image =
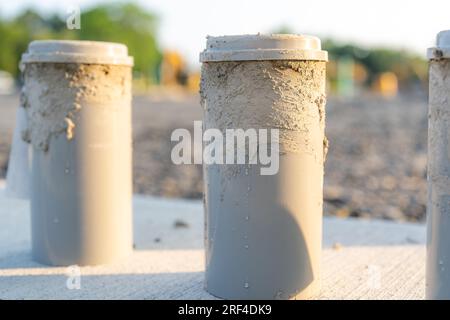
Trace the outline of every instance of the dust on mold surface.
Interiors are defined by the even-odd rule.
[[[76,134],[77,120],[82,107],[90,104],[105,105],[105,107],[112,102],[131,101],[131,68],[124,66],[115,66],[91,64],[61,63],[27,63],[23,72],[24,80],[24,86],[21,92],[21,104],[27,111],[28,128],[22,133],[23,139],[31,144],[36,148],[44,151],[48,151],[51,138],[62,134],[66,135],[67,140],[72,140]]]

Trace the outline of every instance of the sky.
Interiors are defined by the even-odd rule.
[[[192,67],[198,65],[198,53],[204,48],[207,35],[220,35],[269,33],[286,26],[295,33],[315,35],[321,37],[332,37],[337,40],[356,43],[367,47],[380,46],[409,49],[425,56],[426,49],[434,44],[436,35],[439,31],[450,29],[450,0],[420,0],[416,1],[394,0],[359,1],[355,0],[258,0],[134,0],[141,6],[157,14],[160,19],[158,37],[163,48],[178,50],[185,56]],[[17,0],[0,2],[0,13],[4,16],[14,15],[31,5],[43,14],[57,12],[64,15],[70,5],[78,5],[82,11],[98,3],[109,2],[100,0],[44,0],[39,1]]]

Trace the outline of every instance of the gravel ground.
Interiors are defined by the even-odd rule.
[[[425,100],[414,99],[404,99],[389,100],[366,97],[361,97],[348,101],[340,101],[331,99],[328,104],[327,135],[331,143],[325,170],[325,188],[324,193],[326,213],[341,216],[372,217],[396,220],[424,221],[426,210],[427,117],[427,104]]]
[[[327,107],[327,136],[330,142],[330,146],[325,169],[325,214],[346,217],[380,218],[396,220],[423,221],[425,216],[426,196],[426,167],[427,105],[425,100],[400,98],[390,100],[367,96],[360,96],[349,101],[330,97]],[[170,160],[171,147],[170,136],[174,128],[184,128],[192,130],[194,120],[201,120],[202,115],[198,96],[167,95],[156,97],[136,96],[133,103],[134,167],[134,191],[138,193],[181,198],[201,198],[202,190],[202,171],[200,165],[173,165]],[[9,149],[14,123],[15,108],[18,103],[18,96],[0,96],[0,177],[5,177]]]

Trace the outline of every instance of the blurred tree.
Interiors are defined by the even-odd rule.
[[[130,55],[134,56],[135,64],[134,71],[145,78],[155,81],[157,74],[157,70],[162,57],[155,38],[157,20],[154,15],[133,4],[115,4],[111,5],[103,5],[84,12],[81,16],[81,29],[77,31],[81,40],[113,41],[127,44]]]
[[[272,31],[271,33],[276,34],[291,34],[295,33],[290,26],[286,25],[282,25]]]
[[[7,71],[16,77],[19,75],[18,65],[21,55],[26,49],[30,41],[40,39],[71,39],[118,42],[126,44],[135,61],[134,70],[138,76],[146,79],[150,82],[155,82],[157,78],[157,72],[161,59],[161,53],[156,42],[156,33],[157,17],[134,4],[120,3],[100,5],[81,13],[81,30],[67,30],[65,19],[57,15],[53,15],[49,17],[43,17],[33,10],[27,10],[15,18],[8,20],[0,19],[0,65],[0,69]]]
[[[415,54],[403,50],[399,50],[382,48],[366,49],[350,44],[340,44],[327,38],[322,44],[323,48],[329,52],[330,60],[336,60],[345,57],[351,57],[357,62],[366,68],[368,75],[366,79],[366,86],[372,86],[382,73],[393,72],[399,80],[400,89],[414,89],[418,83],[426,84],[427,80],[427,61],[423,58]]]

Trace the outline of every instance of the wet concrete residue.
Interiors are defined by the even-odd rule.
[[[200,95],[201,93],[201,103],[205,112],[205,129],[212,128],[217,128],[223,131],[228,128],[241,128],[245,130],[251,128],[275,128],[280,130],[280,148],[283,152],[294,153],[306,153],[315,156],[317,161],[323,163],[328,143],[324,135],[326,98],[325,93],[325,72],[326,62],[320,61],[239,61],[237,62],[213,62],[203,63]]]
[[[79,64],[71,63],[67,64],[49,63],[30,63],[25,65],[23,75],[25,84],[21,94],[21,105],[27,109],[28,128],[22,135],[23,139],[32,144],[36,148],[44,151],[48,150],[51,138],[64,133],[69,141],[76,136],[77,116],[85,104],[106,104],[131,99],[129,84],[131,75],[127,66],[118,66]]]
[[[74,131],[75,125],[72,120],[71,118],[66,117],[65,119],[66,123],[67,131],[66,129],[66,134],[67,140],[71,140],[72,139],[74,135]]]

